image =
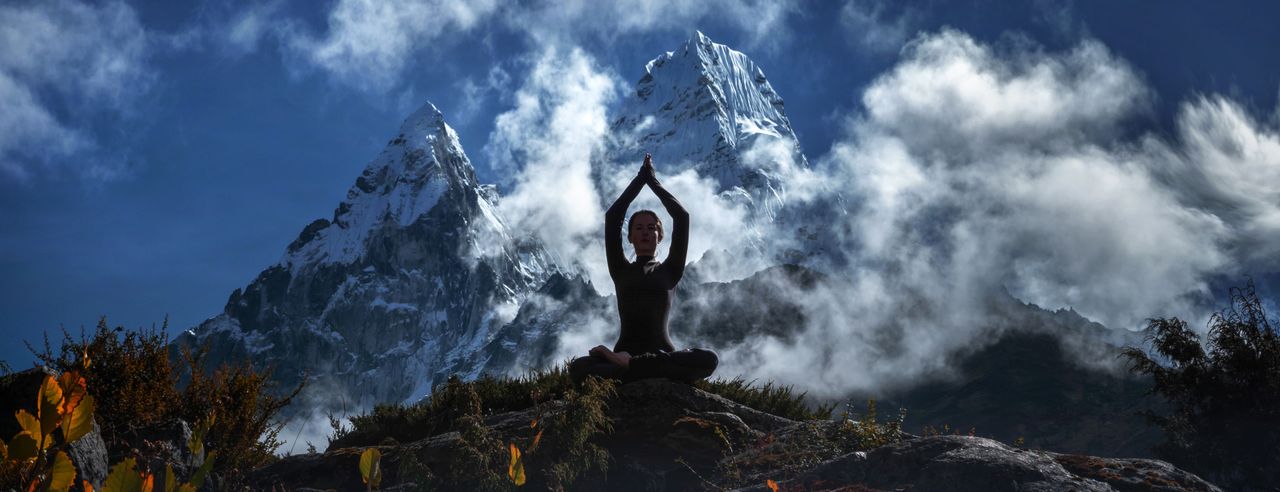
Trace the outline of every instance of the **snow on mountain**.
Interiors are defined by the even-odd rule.
[[[693,168],[700,176],[714,179],[724,195],[736,195],[744,199],[765,200],[764,207],[770,211],[786,199],[786,175],[797,167],[807,168],[808,164],[784,110],[783,100],[772,87],[761,69],[744,54],[712,40],[699,32],[682,46],[648,62],[634,94],[625,101],[612,125],[615,144],[611,154],[617,160],[634,160],[634,155],[651,152],[665,175]],[[768,147],[781,149],[781,153],[753,158],[747,152]]]
[[[746,56],[698,32],[682,46],[648,62],[633,94],[624,101],[611,127],[613,138],[606,162],[632,162],[645,152],[651,153],[663,177],[690,170],[717,183],[719,196],[725,204],[742,210],[748,222],[743,245],[710,251],[704,258],[695,258],[695,272],[722,271],[728,275],[711,275],[718,280],[738,277],[779,262],[821,266],[843,261],[839,253],[839,231],[830,227],[848,208],[840,193],[810,193],[821,184],[811,169],[785,112],[783,99],[770,84],[762,69]],[[749,270],[726,273],[743,263],[744,254],[757,259]]]
[[[307,377],[313,395],[334,391],[353,399],[349,405],[415,400],[428,393],[433,383],[450,374],[476,375],[479,362],[473,357],[516,312],[521,302],[560,268],[537,243],[526,237],[513,235],[496,210],[494,187],[480,185],[454,131],[429,102],[409,117],[383,151],[368,164],[329,219],[319,219],[305,227],[277,264],[268,267],[249,285],[232,293],[223,312],[182,335],[177,343],[191,345],[210,344],[213,362],[248,358],[261,366],[272,365],[276,380],[290,386]]]

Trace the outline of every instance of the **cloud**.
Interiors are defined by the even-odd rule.
[[[617,76],[601,69],[591,57],[578,48],[566,51],[550,48],[538,56],[521,87],[514,95],[515,107],[497,116],[494,129],[484,150],[494,168],[514,176],[508,184],[512,190],[499,202],[499,208],[519,234],[531,234],[562,258],[594,258],[601,261],[583,261],[587,265],[603,265],[603,255],[587,245],[598,235],[603,219],[600,201],[592,179],[591,161],[600,155],[607,130],[606,107],[617,96],[619,84]],[[596,271],[591,278],[601,276]]]
[[[272,24],[279,18],[281,9],[284,5],[283,0],[275,0],[266,2],[253,4],[235,14],[224,24],[218,23],[220,38],[224,41],[222,45],[225,52],[232,57],[237,57],[256,52],[262,40],[269,34],[277,30]]]
[[[1224,250],[1242,272],[1280,270],[1280,242],[1275,241],[1280,235],[1280,123],[1280,112],[1268,123],[1251,116],[1240,104],[1220,96],[1202,96],[1182,105],[1177,120],[1178,145],[1168,145],[1154,138],[1146,141],[1144,165],[1163,183],[1177,193],[1180,200],[1188,206],[1220,218],[1229,230]]]
[[[0,167],[9,177],[22,181],[42,172],[71,172],[91,181],[116,179],[125,172],[124,165],[86,156],[98,144],[89,122],[94,116],[115,120],[127,117],[135,100],[151,86],[155,77],[147,63],[149,53],[148,36],[139,23],[135,12],[126,4],[115,2],[93,5],[66,0],[9,4],[0,7],[0,63],[0,105],[6,108],[0,115]]]
[[[483,80],[478,83],[470,77],[461,80],[456,86],[461,94],[460,100],[457,104],[457,108],[453,113],[453,120],[460,124],[465,124],[475,118],[481,111],[486,100],[491,94],[496,93],[500,96],[507,95],[507,88],[511,82],[511,75],[499,65],[495,65],[490,68]]]
[[[846,37],[853,46],[865,49],[873,53],[896,53],[914,34],[923,14],[909,5],[901,5],[896,14],[890,13],[894,4],[880,0],[848,0],[840,10],[839,21]]]
[[[961,33],[948,30],[913,41],[899,65],[877,79],[863,94],[865,114],[849,122],[849,139],[838,144],[827,158],[855,184],[861,208],[853,217],[860,254],[891,263],[928,260],[937,272],[981,289],[1007,288],[1020,298],[1045,306],[1069,306],[1112,327],[1130,328],[1150,316],[1177,308],[1183,296],[1205,291],[1204,276],[1221,269],[1226,259],[1218,244],[1226,230],[1218,215],[1180,203],[1179,192],[1163,186],[1149,170],[1150,150],[1114,140],[1123,121],[1145,111],[1150,95],[1138,74],[1099,43],[1086,40],[1065,53],[1053,54],[1029,46],[1002,55]]]
[[[677,0],[625,0],[614,2],[595,2],[587,0],[570,0],[554,2],[534,2],[508,12],[503,19],[509,26],[525,32],[538,41],[548,43],[582,42],[589,36],[610,41],[630,34],[658,31],[675,31],[690,35],[698,24],[712,20],[724,23],[745,34],[745,45],[750,48],[775,48],[785,43],[790,34],[785,24],[788,17],[799,12],[799,4],[793,1],[743,0],[710,0],[698,2],[689,2]]]
[[[358,88],[379,91],[389,89],[397,83],[413,55],[419,50],[447,41],[448,37],[469,31],[495,13],[499,5],[493,0],[420,0],[394,3],[369,0],[340,0],[328,14],[326,32],[319,36],[295,26],[286,37],[286,45],[308,63],[323,70],[337,80]]]
[[[539,1],[505,4],[491,0],[473,1],[451,0],[420,0],[392,3],[367,0],[339,0],[329,13],[323,33],[315,33],[297,20],[289,20],[281,37],[296,68],[318,68],[338,82],[360,89],[376,92],[388,91],[400,83],[404,73],[418,54],[435,49],[489,21],[523,35],[532,41],[531,53],[536,54],[551,46],[567,49],[602,40],[612,42],[621,36],[654,31],[675,31],[690,35],[699,23],[715,20],[746,34],[746,44],[751,47],[777,47],[789,39],[785,21],[800,10],[794,1],[738,0],[712,0],[701,2],[686,2],[675,0],[626,0],[618,2],[562,1]],[[246,46],[260,38],[261,24],[255,16],[233,25],[233,39],[244,38]],[[244,26],[243,35],[239,35],[238,26]]]

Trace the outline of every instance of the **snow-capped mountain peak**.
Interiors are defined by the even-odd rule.
[[[770,163],[742,163],[741,153],[759,144],[785,145],[793,162],[807,166],[785,113],[783,100],[774,90],[760,67],[742,53],[715,42],[699,31],[683,45],[648,62],[633,96],[625,102],[613,126],[616,134],[621,136],[615,155],[628,155],[643,151],[652,153],[654,158],[677,171],[692,167],[702,175],[716,178],[724,192],[739,187],[757,192],[777,182],[767,176],[773,167]]]
[[[372,230],[389,222],[401,227],[408,226],[432,209],[448,189],[471,188],[476,186],[474,171],[461,146],[456,132],[445,122],[444,115],[429,101],[408,117],[401,126],[399,134],[391,140],[377,158],[368,164],[335,211],[332,220],[319,219],[307,227],[282,257],[280,264],[296,272],[301,268],[328,263],[349,263],[357,261]]]

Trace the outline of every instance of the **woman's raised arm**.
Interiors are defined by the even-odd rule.
[[[663,261],[663,265],[670,273],[672,289],[682,276],[685,265],[688,250],[689,214],[682,205],[656,178],[656,174],[651,166],[641,173],[654,193],[660,200],[674,222],[671,235],[671,245],[668,257]]]
[[[616,278],[616,273],[620,271],[627,263],[623,250],[621,232],[627,209],[645,184],[645,180],[642,173],[636,176],[605,213],[605,242],[607,262],[611,277]]]

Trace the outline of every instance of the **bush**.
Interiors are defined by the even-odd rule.
[[[256,372],[247,362],[241,365],[224,365],[212,371],[205,368],[204,350],[182,351],[182,371],[190,375],[190,381],[183,385],[170,357],[166,319],[161,328],[127,330],[122,327],[109,328],[104,316],[90,339],[82,335],[78,342],[64,331],[59,350],[55,355],[46,335],[44,351],[34,354],[42,363],[61,372],[82,367],[84,358],[91,358],[91,363],[82,372],[87,382],[88,391],[97,401],[96,417],[112,463],[132,455],[139,440],[139,433],[150,427],[182,419],[194,428],[198,422],[212,418],[214,423],[207,433],[207,448],[218,453],[214,471],[232,484],[252,468],[274,460],[272,453],[281,443],[277,438],[281,425],[273,420],[300,390],[300,386],[284,397],[273,395],[268,372]]]
[[[1166,440],[1155,449],[1157,455],[1232,490],[1273,490],[1280,486],[1280,386],[1280,340],[1250,282],[1244,289],[1230,289],[1230,306],[1210,318],[1207,345],[1202,345],[1200,337],[1178,318],[1149,319],[1148,340],[1156,352],[1155,357],[1138,348],[1129,347],[1123,352],[1133,371],[1149,375],[1155,380],[1151,393],[1164,397],[1172,405],[1172,414],[1163,415],[1147,412],[1147,417],[1164,430]]]
[[[539,401],[562,399],[575,386],[568,373],[565,364],[551,369],[532,371],[518,378],[483,376],[473,381],[464,383],[456,378],[450,378],[445,384],[434,387],[431,396],[413,405],[396,404],[375,406],[369,414],[351,417],[351,429],[338,431],[330,440],[329,448],[336,448],[375,445],[390,437],[402,442],[410,442],[457,429],[458,417],[468,412],[468,407],[456,401],[456,394],[440,390],[451,384],[464,384],[478,396],[482,416],[533,407]]]

